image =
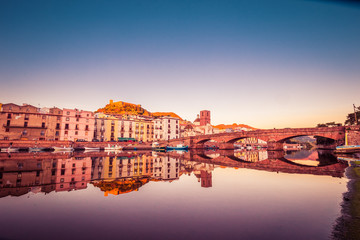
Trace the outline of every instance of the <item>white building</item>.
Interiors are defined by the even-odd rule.
[[[168,140],[181,137],[180,136],[180,135],[179,119],[168,116],[167,116],[156,118],[153,120],[154,124],[154,140]]]
[[[179,177],[180,167],[180,162],[178,158],[174,158],[169,156],[161,156],[153,155],[153,161],[154,165],[153,174],[153,178],[161,180],[169,180],[169,181],[180,178]]]

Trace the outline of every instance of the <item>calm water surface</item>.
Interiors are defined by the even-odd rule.
[[[270,158],[266,151],[238,152],[217,152],[157,153],[153,152],[89,153],[60,154],[48,153],[15,153],[10,156],[6,154],[0,155],[0,207],[1,211],[0,230],[0,239],[176,239],[330,239],[333,223],[340,214],[340,204],[342,200],[342,193],[346,191],[347,179],[343,176],[347,163],[338,160],[329,153],[304,151],[295,153],[290,153],[284,157]]]

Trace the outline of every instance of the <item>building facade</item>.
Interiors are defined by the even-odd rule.
[[[200,126],[204,126],[208,124],[211,124],[210,111],[208,110],[204,110],[200,111]]]
[[[179,119],[171,117],[165,116],[166,117],[161,117],[153,119],[154,125],[154,140],[168,140],[178,138],[180,137],[180,130]]]
[[[63,113],[61,117],[61,121],[60,140],[75,141],[81,139],[86,141],[90,141],[93,139],[94,133],[95,120],[93,112],[80,110],[76,109],[67,109],[63,108]]]
[[[27,104],[23,104],[22,106],[11,103],[7,104],[3,104],[0,111],[0,121],[1,125],[0,130],[0,139],[3,140],[59,140],[61,118],[62,110],[57,108],[45,108],[41,109]]]

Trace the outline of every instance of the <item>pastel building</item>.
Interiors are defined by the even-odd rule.
[[[127,139],[135,140],[139,141],[148,142],[153,140],[154,133],[154,129],[153,125],[152,118],[145,118],[134,116],[109,115],[101,114],[96,114],[95,125],[94,138],[95,138],[101,141],[115,141]]]
[[[67,109],[63,108],[63,114],[61,117],[61,123],[60,140],[75,141],[79,139],[90,141],[93,139],[94,133],[95,120],[93,112],[80,110],[76,109]]]
[[[43,108],[41,109],[31,105],[26,104],[20,105],[10,103],[8,104],[3,104],[0,110],[0,139],[3,140],[59,140],[60,127],[62,112],[62,110],[57,108]]]
[[[172,157],[168,156],[159,156],[153,155],[153,178],[155,179],[169,181],[174,180],[179,178],[180,170],[180,160],[177,158]]]
[[[178,138],[180,137],[180,130],[179,119],[173,117],[167,116],[156,118],[153,120],[154,124],[154,139],[157,140],[168,140]]]
[[[58,159],[56,163],[56,191],[68,191],[73,190],[84,189],[87,187],[87,183],[90,182],[91,178],[92,162],[90,157],[86,157],[82,158],[78,158]]]

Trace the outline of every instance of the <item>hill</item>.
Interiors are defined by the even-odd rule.
[[[95,112],[99,112],[107,114],[119,114],[134,115],[151,116],[155,117],[164,116],[170,116],[176,118],[177,118],[182,121],[184,120],[181,117],[176,114],[172,112],[156,112],[152,113],[141,107],[141,105],[134,104],[121,101],[115,102],[112,101],[114,100],[110,100],[110,101],[105,107],[101,108],[100,108]]]
[[[241,128],[246,128],[250,129],[255,130],[256,128],[243,124],[237,124],[235,123],[231,125],[221,124],[213,126],[215,128],[219,129],[223,130],[221,129],[225,129],[232,128],[230,129]]]
[[[184,120],[179,116],[176,114],[172,112],[154,112],[150,114],[152,114],[152,116],[157,117],[164,116],[168,116],[172,117],[177,118],[182,121]]]
[[[98,109],[96,112],[101,112],[107,114],[121,114],[136,115],[151,116],[151,113],[145,109],[140,106],[142,105],[138,105],[121,101],[117,102],[113,102],[113,100],[110,100],[109,104],[108,104],[103,108]]]

